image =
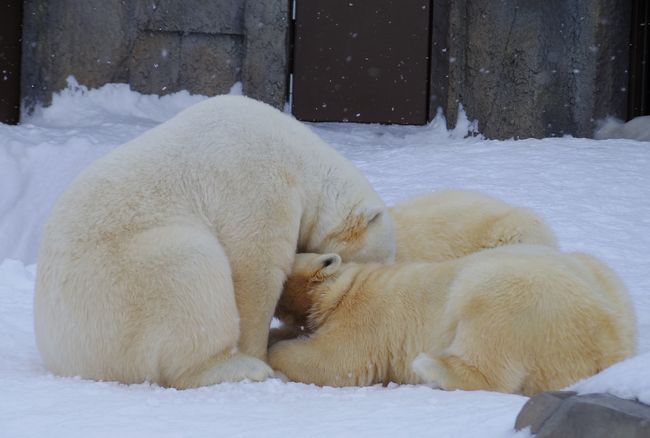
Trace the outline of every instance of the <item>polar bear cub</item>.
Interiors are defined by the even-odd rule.
[[[445,190],[417,196],[402,202],[389,209],[395,225],[396,247],[396,261],[401,262],[421,261],[438,262],[461,257],[484,249],[519,243],[538,244],[557,248],[557,240],[553,231],[540,217],[531,210],[510,205],[501,200],[482,193],[462,190]],[[282,326],[271,330],[269,344],[304,334],[306,325],[304,313],[295,313],[285,308],[285,303],[291,308],[295,303],[281,301],[276,309],[275,315],[283,322]],[[284,300],[303,300],[299,295],[290,298],[285,295]]]
[[[557,241],[554,233],[544,220],[531,210],[512,206],[498,199],[481,193],[461,190],[445,190],[418,196],[395,205],[390,211],[395,223],[397,250],[396,257],[397,261],[441,261],[464,256],[483,249],[518,243],[538,244],[556,247]]]
[[[35,336],[45,366],[55,374],[132,383],[148,381],[181,389],[240,379],[262,380],[273,373],[265,362],[269,325],[286,276],[290,271],[296,251],[340,252],[344,259],[362,261],[392,261],[395,249],[392,222],[385,206],[360,171],[298,121],[269,106],[242,96],[219,96],[197,104],[96,161],[76,179],[57,202],[44,229],[35,294]]]
[[[560,389],[628,357],[635,352],[635,318],[626,290],[614,273],[605,265],[589,255],[578,253],[564,254],[545,246],[513,245],[484,251],[443,263],[375,264],[342,264],[338,254],[302,254],[297,257],[280,301],[287,311],[304,316],[313,334],[274,344],[269,351],[269,364],[292,380],[331,386],[366,385],[390,382],[431,384],[445,389],[488,390],[529,395],[542,391]]]

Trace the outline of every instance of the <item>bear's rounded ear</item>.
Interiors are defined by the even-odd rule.
[[[333,253],[331,254],[325,254],[318,257],[317,262],[318,269],[320,274],[325,276],[330,275],[337,271],[341,264],[342,260],[338,254]]]
[[[364,209],[361,213],[364,223],[366,227],[375,222],[380,218],[381,218],[384,212],[384,208],[377,206],[379,207],[371,207]]]

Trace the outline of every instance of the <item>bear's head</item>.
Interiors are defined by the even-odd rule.
[[[277,305],[275,315],[285,324],[297,326],[305,326],[314,331],[320,324],[320,315],[329,305],[329,286],[334,282],[341,267],[342,260],[338,254],[322,254],[305,253],[296,255],[293,266],[292,271],[286,279],[282,294]]]
[[[390,262],[394,261],[396,250],[393,221],[386,207],[380,204],[374,205],[370,204],[352,209],[348,215],[340,220],[339,225],[328,232],[317,246],[304,252],[333,253],[338,254],[342,260],[348,262],[352,261],[361,263],[374,262]],[[322,212],[323,216],[327,214]]]

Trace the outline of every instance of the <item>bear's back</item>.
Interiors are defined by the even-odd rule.
[[[613,283],[608,283],[579,257],[542,246],[526,245],[515,245],[484,251],[468,257],[450,291],[451,319],[464,321],[478,333],[489,333],[493,351],[502,351],[512,360],[521,364],[527,375],[523,383],[522,392],[528,394],[551,388],[559,388],[596,373],[633,353],[634,334],[628,319],[632,313],[624,299],[627,294],[621,283],[616,283],[616,291],[611,290]],[[480,352],[485,347],[475,347]]]

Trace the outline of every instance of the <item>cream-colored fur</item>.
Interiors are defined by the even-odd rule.
[[[417,261],[438,262],[461,257],[484,249],[519,243],[538,244],[557,248],[557,242],[554,233],[544,221],[531,210],[510,205],[499,199],[477,192],[461,190],[444,190],[418,196],[404,201],[389,209],[394,221],[396,241],[396,261],[401,262],[413,262]],[[269,345],[305,333],[305,314],[289,313],[284,311],[282,299],[276,309],[276,317],[283,321],[283,326],[270,331]],[[296,309],[295,303],[288,303]]]
[[[368,385],[382,382],[425,383],[446,389],[489,390],[530,395],[542,391],[559,389],[588,376],[632,355],[635,349],[635,318],[626,290],[613,272],[605,265],[589,255],[577,253],[565,254],[544,246],[512,245],[483,251],[461,258],[441,263],[371,264],[343,264],[336,254],[302,254],[297,256],[280,301],[286,315],[308,313],[307,323],[312,331],[310,335],[278,342],[269,350],[269,364],[292,380],[330,386]]]
[[[418,196],[400,203],[389,210],[394,220],[397,249],[396,261],[442,261],[464,256],[483,249],[518,243],[538,244],[557,247],[555,235],[548,225],[531,210],[512,206],[496,198],[476,192],[457,190],[446,190]]]
[[[392,222],[384,205],[360,171],[302,124],[265,104],[244,97],[222,96],[203,101],[98,160],[83,172],[58,201],[45,228],[39,259],[35,301],[35,332],[38,347],[46,367],[56,374],[130,383],[148,380],[162,385],[185,388],[247,378],[260,381],[273,372],[265,363],[269,323],[297,249],[301,251],[340,252],[345,259],[363,261],[390,261],[395,256]]]

